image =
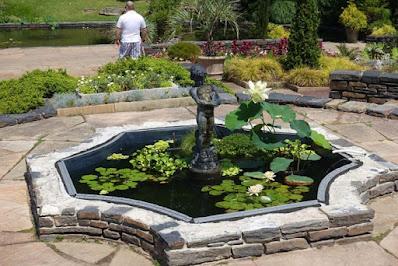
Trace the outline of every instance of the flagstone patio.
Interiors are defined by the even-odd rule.
[[[29,199],[23,175],[26,170],[24,158],[29,154],[47,153],[55,150],[73,146],[93,135],[97,128],[156,121],[169,122],[192,119],[195,117],[195,107],[165,109],[143,112],[117,113],[69,117],[56,117],[44,120],[0,129],[0,265],[153,265],[148,256],[124,245],[92,239],[79,238],[69,239],[58,238],[48,242],[43,242],[37,239],[34,232],[29,205]],[[359,265],[380,265],[398,265],[398,194],[380,197],[369,204],[376,212],[374,223],[375,227],[373,241],[352,243],[327,247],[263,256],[259,258],[236,261],[227,261],[214,263],[220,265]],[[310,123],[323,126],[348,139],[357,145],[376,153],[389,161],[398,163],[398,121],[368,116],[364,114],[345,113],[333,110],[329,110],[294,107]],[[217,109],[216,116],[221,119],[235,107],[226,105]]]

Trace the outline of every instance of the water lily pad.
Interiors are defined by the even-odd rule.
[[[289,168],[290,164],[294,161],[291,159],[289,159],[281,157],[277,157],[272,161],[270,167],[272,172],[276,173],[283,171],[285,171]]]
[[[314,182],[315,181],[311,178],[306,176],[294,175],[290,175],[286,177],[285,178],[285,183],[291,186],[309,186],[313,184]]]
[[[244,175],[245,176],[257,179],[263,179],[265,178],[264,173],[260,172],[245,172]]]

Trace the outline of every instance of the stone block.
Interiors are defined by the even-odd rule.
[[[237,104],[238,102],[236,97],[228,93],[219,93],[220,100],[222,104]]]
[[[350,92],[345,91],[343,92],[342,93],[343,97],[358,99],[366,99],[367,97],[367,95],[362,93]]]
[[[364,205],[344,206],[334,206],[328,205],[330,206],[324,206],[320,208],[328,217],[330,222],[333,227],[338,227],[350,225],[357,224],[370,221],[374,216],[374,210]]]
[[[388,86],[387,91],[387,92],[398,93],[398,84],[393,85],[395,86]]]
[[[152,234],[147,231],[142,231],[144,230],[137,229],[136,231],[136,235],[141,238],[145,240],[150,243],[153,243],[153,238]]]
[[[78,211],[77,214],[78,219],[96,220],[99,220],[100,218],[100,212],[98,208],[99,207],[90,206]]]
[[[127,242],[125,243],[133,244],[137,246],[140,246],[140,239],[134,236],[124,233],[122,233],[121,236],[122,241]]]
[[[341,99],[342,97],[342,93],[338,91],[330,91],[329,96],[331,99]]]
[[[39,233],[44,235],[49,234],[85,234],[94,236],[98,236],[102,235],[102,229],[90,227],[72,226],[74,227],[61,227],[45,228],[41,228],[39,229]]]
[[[239,103],[246,102],[244,101],[249,101],[251,98],[251,96],[242,92],[237,92],[235,95]]]
[[[369,103],[380,104],[385,104],[388,100],[388,98],[371,97],[368,97],[368,101]]]
[[[390,116],[389,114],[388,118],[396,120],[398,120],[398,108],[395,108],[395,109],[391,111]]]
[[[374,83],[376,84],[380,82],[380,78],[381,72],[379,71],[375,71],[372,70],[368,71],[364,71],[361,80],[361,82],[368,83]]]
[[[125,207],[111,207],[110,209],[103,211],[101,215],[101,219],[110,223],[115,223],[119,224],[122,222],[123,214],[124,214],[131,210],[131,208]]]
[[[394,73],[382,73],[379,78],[380,78],[380,82],[385,83],[387,83],[398,84],[398,74]]]
[[[386,104],[382,105],[369,105],[366,111],[366,114],[374,116],[383,117],[388,117],[388,116],[396,107],[397,106]]]
[[[346,71],[342,70],[344,71],[335,71],[330,74],[330,80],[347,81],[360,81],[362,76],[362,72],[360,71]]]
[[[228,241],[227,244],[232,246],[235,245],[242,245],[244,243],[243,240],[239,239],[240,240],[236,240]]]
[[[144,230],[148,230],[151,228],[148,225],[138,220],[130,218],[131,217],[123,217],[123,221],[122,224],[128,226],[139,228]]]
[[[290,94],[278,93],[273,92],[269,94],[269,98],[268,101],[273,103],[288,104],[292,104],[296,102],[296,100],[301,96],[299,95]]]
[[[308,232],[308,237],[311,242],[322,240],[324,240],[334,238],[340,238],[346,235],[348,231],[346,227],[338,227],[336,228],[332,228],[324,230]]]
[[[79,227],[80,226],[90,226],[91,221],[89,220],[78,220]]]
[[[74,207],[68,207],[70,208],[66,208],[61,211],[61,215],[64,216],[73,216],[77,213],[76,212]]]
[[[50,217],[39,217],[38,221],[39,225],[39,227],[52,227],[54,226],[54,222],[52,218]]]
[[[363,88],[367,88],[367,84],[362,82],[352,81],[351,80],[348,84],[348,86],[349,90],[353,90],[355,87],[356,89]]]
[[[273,253],[289,251],[309,248],[309,245],[305,239],[301,238],[296,238],[298,239],[282,240],[282,241],[266,243],[265,246],[265,253],[268,254],[273,254]]]
[[[280,239],[281,237],[281,233],[279,228],[277,227],[270,227],[268,228],[262,228],[254,230],[247,231],[243,231],[243,238],[246,243],[262,243]]]
[[[329,239],[327,240],[326,240],[314,242],[311,243],[311,247],[316,248],[320,248],[325,246],[328,247],[333,246],[335,244],[335,240],[333,239]]]
[[[381,183],[392,182],[398,180],[398,171],[391,171],[393,172],[389,172],[384,174],[379,175],[379,182]]]
[[[138,229],[134,228],[133,228],[129,226],[121,225],[120,227],[122,232],[124,232],[131,235],[135,235],[136,234],[136,230]]]
[[[104,229],[108,228],[108,223],[104,221],[96,220],[92,220],[90,221],[89,222],[90,226],[97,228]]]
[[[217,234],[210,235],[206,234],[202,236],[196,236],[192,239],[187,239],[187,246],[190,247],[199,247],[206,246],[211,243],[224,242],[226,242],[240,239],[241,237],[240,233],[235,231],[232,231],[228,232],[224,232]]]
[[[248,244],[244,245],[234,246],[232,248],[232,254],[234,258],[239,258],[257,256],[262,256],[260,255],[264,254],[264,246],[261,244]]]
[[[307,236],[307,232],[297,232],[299,233],[285,234],[283,235],[283,239],[287,239],[300,238],[306,238]]]
[[[369,105],[368,103],[354,101],[350,101],[339,105],[337,109],[341,111],[359,113],[365,113]]]
[[[214,243],[211,243],[206,246],[208,247],[220,247],[225,245],[227,243],[223,242],[218,242]]]
[[[360,194],[361,203],[363,204],[367,204],[368,203],[370,199],[369,192],[367,191]]]
[[[343,245],[343,244],[347,244],[356,242],[367,241],[371,241],[372,239],[372,235],[370,234],[363,234],[365,235],[361,235],[352,237],[347,237],[339,239],[336,240],[336,244]]]
[[[379,94],[387,91],[387,87],[386,85],[376,84],[368,84],[368,88],[372,90],[375,90],[378,94],[379,92]]]
[[[112,223],[109,224],[109,229],[115,231],[119,232],[122,231],[122,226],[118,224]]]
[[[333,91],[344,91],[348,90],[348,82],[346,81],[331,80],[330,83],[330,89]]]
[[[395,190],[398,191],[398,181],[395,181]]]
[[[160,232],[159,235],[160,239],[164,242],[169,249],[179,249],[183,248],[185,244],[185,240],[178,231],[171,231],[173,232],[164,233]]]
[[[339,105],[344,103],[348,101],[347,100],[339,99],[334,99],[329,102],[325,104],[325,107],[329,109],[332,109],[337,110],[337,108]]]
[[[145,241],[141,241],[141,246],[143,250],[151,254],[154,254],[155,253],[155,249],[154,245]]]
[[[167,265],[179,266],[186,265],[191,265],[220,260],[229,258],[232,254],[231,251],[231,247],[225,246],[226,247],[208,248],[201,248],[187,249],[173,250],[165,251],[166,259],[167,261]]]
[[[354,225],[348,227],[348,236],[353,236],[360,235],[372,232],[372,231],[374,227],[373,223],[364,223],[360,224]]]
[[[394,182],[388,182],[379,185],[369,190],[369,197],[372,199],[379,196],[391,193],[395,190],[395,186]]]
[[[373,177],[368,177],[364,180],[358,181],[352,181],[351,184],[352,186],[356,187],[359,193],[365,192],[374,187],[379,183],[379,177],[377,176],[371,176]]]
[[[329,98],[320,98],[309,96],[304,96],[297,98],[297,99],[295,103],[296,105],[301,106],[317,108],[324,108],[326,104],[327,103],[332,100]]]
[[[55,224],[57,227],[66,226],[73,226],[77,225],[77,220],[76,216],[55,216],[54,219]]]
[[[120,238],[120,236],[121,238],[120,233],[107,229],[106,228],[103,232],[104,237],[116,240]]]
[[[316,230],[320,230],[328,228],[329,224],[329,222],[326,216],[325,215],[324,219],[309,219],[304,221],[287,223],[281,227],[281,232],[284,234],[291,234],[300,232],[304,232]]]

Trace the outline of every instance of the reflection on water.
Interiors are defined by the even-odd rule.
[[[108,44],[112,42],[113,36],[113,30],[108,28],[94,28],[86,29],[81,28],[79,29],[58,29],[54,30],[40,29],[22,29],[0,30],[0,48],[17,47],[53,46],[66,46],[81,45],[104,44]]]

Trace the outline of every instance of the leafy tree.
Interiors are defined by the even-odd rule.
[[[297,11],[294,19],[290,37],[289,39],[289,43],[287,59],[285,63],[286,68],[291,69],[301,66],[319,67],[320,49],[317,32],[320,21],[318,8],[317,4],[317,0],[303,0],[297,2]]]
[[[149,20],[155,24],[156,35],[160,39],[162,39],[167,31],[169,31],[169,24],[167,23],[170,16],[172,16],[175,11],[176,7],[181,3],[181,0],[151,0],[149,4],[148,12],[148,16]]]

